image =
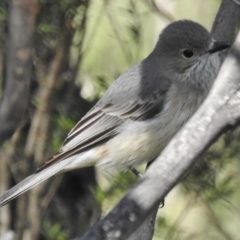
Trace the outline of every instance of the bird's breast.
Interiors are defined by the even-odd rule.
[[[129,167],[138,165],[144,162],[150,161],[157,157],[164,148],[167,145],[174,135],[195,112],[203,100],[200,96],[193,95],[186,98],[178,96],[176,99],[168,97],[162,112],[155,117],[144,121],[127,121],[118,135],[103,145],[99,147],[96,152],[98,160],[98,165],[119,170],[123,170]]]

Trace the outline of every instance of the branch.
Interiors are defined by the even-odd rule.
[[[131,234],[129,238],[126,239],[128,240],[152,240],[154,234],[155,226],[155,222],[157,215],[158,210],[159,208],[159,204],[161,203],[158,203],[152,211],[152,212],[148,217],[146,220],[145,218],[143,222],[140,226],[133,234]]]
[[[175,19],[172,14],[165,9],[164,6],[162,6],[158,0],[158,2],[155,0],[151,0],[149,3],[151,4],[156,13],[160,15],[160,16],[165,18],[167,21],[171,22],[175,21]]]
[[[234,41],[234,37],[236,34],[236,30],[240,23],[240,6],[235,4],[235,2],[239,2],[240,5],[240,0],[222,0],[222,3],[215,19],[212,29],[211,33],[213,38],[216,39],[223,41],[232,43]]]
[[[146,173],[107,216],[96,224],[93,228],[82,237],[81,240],[118,239],[127,239],[157,207],[160,200],[164,198],[168,193],[181,179],[196,161],[199,156],[230,126],[237,125],[240,121],[240,78],[239,74],[240,54],[240,33],[238,36],[221,69],[211,92],[206,100],[197,112],[169,144],[162,153],[149,168]],[[235,17],[234,24],[239,23],[240,9],[229,0],[223,0],[221,7],[215,21],[212,33],[215,36],[220,36],[220,33],[226,31],[228,34],[222,34],[224,41],[232,41],[235,29],[233,26],[229,27],[228,24],[233,24],[233,19],[228,19]],[[226,22],[218,20],[227,15]],[[219,27],[222,23],[222,28]]]
[[[38,9],[37,0],[24,0],[20,1],[16,0],[12,0],[10,4],[10,15],[8,25],[8,43],[6,61],[6,77],[4,93],[0,106],[0,144],[2,143],[12,135],[21,122],[26,111],[28,104],[29,89],[31,77],[32,63],[31,55],[32,39],[34,24]]]

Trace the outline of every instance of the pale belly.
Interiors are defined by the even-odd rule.
[[[175,134],[194,113],[199,106],[189,104],[184,107],[182,106],[174,111],[169,110],[151,120],[139,122],[128,122],[123,128],[121,133],[104,145],[97,148],[96,155],[98,159],[96,164],[101,167],[113,169],[120,171],[124,170],[130,167],[134,167],[143,163],[153,160],[159,155]]]

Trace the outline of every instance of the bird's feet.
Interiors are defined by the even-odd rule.
[[[143,177],[142,176],[142,175],[139,171],[132,167],[129,167],[130,171],[132,171],[135,176],[139,178]]]
[[[159,208],[163,208],[165,204],[165,199],[164,199],[160,202],[159,207]]]
[[[141,178],[142,178],[142,175],[139,171],[132,167],[129,167],[129,170],[132,171],[132,172],[136,177]],[[163,199],[160,203],[159,208],[163,208],[165,204],[165,199]]]

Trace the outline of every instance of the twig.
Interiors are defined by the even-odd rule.
[[[10,3],[10,14],[8,26],[9,31],[8,36],[8,44],[6,60],[6,70],[4,95],[0,105],[0,144],[1,144],[12,135],[23,119],[25,113],[28,105],[29,89],[31,79],[32,61],[31,53],[32,41],[32,37],[35,19],[37,14],[38,8],[37,0],[25,0],[21,1],[13,0]]]
[[[156,0],[151,0],[151,3],[154,8],[154,9],[160,16],[165,18],[170,22],[176,21],[175,20],[174,16],[170,13],[162,6],[161,7],[159,2],[157,3],[156,4]]]
[[[232,236],[226,231],[220,222],[219,218],[217,217],[215,213],[209,205],[208,203],[204,202],[203,198],[202,200],[201,198],[201,203],[202,205],[205,209],[209,217],[212,221],[213,223],[219,231],[223,237],[227,240],[233,240]]]

